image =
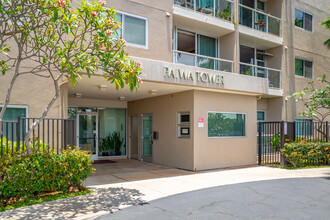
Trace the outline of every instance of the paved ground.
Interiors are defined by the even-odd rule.
[[[270,219],[277,218],[277,212],[281,212],[279,208],[283,204],[283,210],[289,214],[281,216],[292,218],[299,217],[299,210],[305,214],[300,218],[307,218],[312,215],[319,217],[313,219],[322,219],[323,213],[328,214],[329,206],[330,180],[324,179],[330,177],[330,168],[294,170],[287,170],[263,167],[250,168],[183,175],[128,182],[124,180],[118,183],[100,185],[102,181],[101,173],[95,180],[95,184],[90,180],[89,184],[95,190],[93,194],[49,202],[0,213],[0,219],[74,219],[118,218],[123,219],[127,218],[144,219],[144,212],[158,218],[181,218],[198,219],[220,217],[215,215],[207,215],[208,212],[213,213],[217,210],[223,213],[223,217],[230,218],[225,211],[229,207],[233,207],[229,214],[237,216],[243,215],[247,218],[253,219],[253,217],[267,218],[267,213]],[[136,216],[132,216],[132,212],[136,212]],[[159,208],[163,209],[160,216]],[[111,175],[104,172],[104,176]],[[181,213],[177,210],[182,207]],[[171,169],[165,167],[161,170]],[[226,202],[226,197],[231,199]],[[115,212],[109,216],[105,215]],[[290,205],[295,205],[296,209]],[[139,172],[146,172],[135,170]]]
[[[270,180],[214,187],[175,195],[152,201],[148,204],[130,207],[111,214],[107,214],[98,218],[99,220],[114,219],[135,219],[152,220],[156,218],[159,220],[164,219],[263,219],[307,219],[330,220],[330,179],[320,178],[297,178],[291,179]]]
[[[105,184],[118,183],[141,180],[158,178],[167,177],[187,175],[192,174],[196,174],[193,172],[185,171],[157,164],[142,162],[135,160],[111,160],[117,162],[115,163],[94,164],[93,166],[96,170],[96,173],[91,176],[86,180],[85,185],[88,186],[104,185]]]

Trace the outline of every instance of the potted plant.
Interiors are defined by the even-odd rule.
[[[231,20],[231,5],[230,6],[229,2],[227,8],[226,8],[221,12],[220,8],[217,14],[216,15],[216,16],[229,21]]]
[[[113,147],[113,142],[111,138],[111,134],[110,134],[105,137],[100,139],[99,143],[99,147],[100,151],[102,154],[102,156],[110,156],[111,154],[111,150]]]
[[[114,154],[117,155],[121,155],[121,153],[120,149],[124,141],[124,138],[121,138],[120,132],[116,131],[112,133],[111,138],[113,144],[114,150]]]

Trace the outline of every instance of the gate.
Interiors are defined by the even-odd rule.
[[[258,122],[258,133],[257,137],[258,153],[258,165],[264,165],[266,164],[271,165],[275,165],[279,164],[284,161],[280,150],[284,147],[284,143],[289,142],[300,140],[321,141],[325,142],[329,142],[329,130],[330,130],[328,122],[314,122],[310,121],[298,122],[287,122],[281,121],[279,122]]]
[[[76,145],[76,124],[74,119],[46,118],[41,120],[40,124],[35,127],[30,138],[31,147],[36,148],[43,148],[43,150],[47,150],[51,149],[58,153],[59,153],[61,149],[65,149],[68,147],[72,147]],[[0,137],[0,156],[9,155],[13,155],[17,152],[21,151],[25,149],[24,141],[26,133],[30,127],[39,118],[32,118],[18,117],[16,121],[2,121],[2,134]]]

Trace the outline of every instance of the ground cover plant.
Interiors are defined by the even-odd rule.
[[[69,197],[74,195],[85,194],[90,192],[83,187],[83,183],[94,170],[92,167],[91,153],[75,149],[71,149],[63,150],[58,154],[51,149],[43,150],[43,148],[33,150],[31,154],[26,154],[6,155],[0,158],[0,210],[4,210],[13,207],[47,201],[51,198],[56,199],[56,198]]]
[[[300,167],[330,165],[330,143],[325,142],[313,141],[300,140],[300,141],[288,143],[285,143],[284,147],[281,151],[285,158],[289,164],[288,168],[289,167],[293,167],[295,168]]]

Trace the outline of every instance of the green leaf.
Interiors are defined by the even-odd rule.
[[[55,22],[57,21],[58,17],[58,11],[56,7],[53,7],[54,17],[53,15],[52,21]]]

